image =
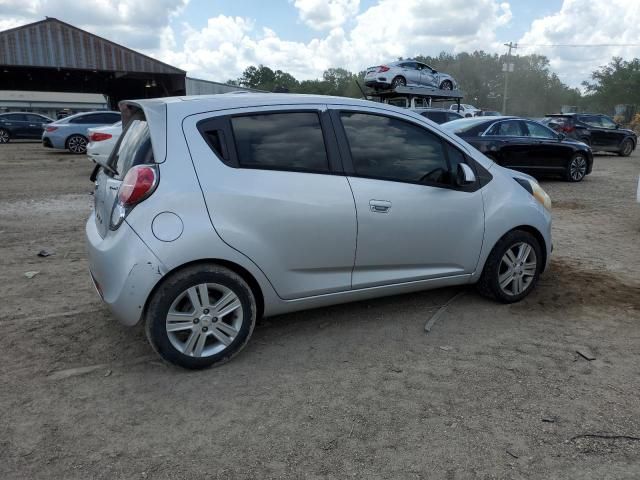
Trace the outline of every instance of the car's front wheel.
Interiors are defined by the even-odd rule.
[[[169,277],[154,293],[148,304],[145,317],[147,337],[154,348],[164,360],[184,368],[199,369],[221,364],[229,360],[243,349],[248,341],[255,326],[257,312],[255,298],[250,288],[244,280],[234,272],[226,268],[210,264],[187,267]]]
[[[543,257],[541,247],[537,239],[528,232],[520,230],[514,230],[505,235],[495,246],[486,261],[482,275],[477,285],[479,292],[488,297],[494,298],[503,303],[512,303],[522,300],[532,291],[538,280],[542,267]]]
[[[619,155],[625,157],[629,156],[632,152],[634,147],[633,142],[631,139],[626,139],[622,144],[619,153]]]
[[[71,153],[78,154],[85,154],[87,150],[87,139],[81,135],[76,134],[69,137],[66,142],[67,148]]]
[[[567,181],[572,182],[579,182],[583,180],[587,173],[588,165],[586,157],[583,154],[579,153],[573,156],[569,162],[566,169],[565,176]]]
[[[0,144],[5,144],[9,142],[10,140],[10,135],[8,131],[4,129],[0,129]]]
[[[440,89],[445,90],[453,90],[453,84],[450,80],[446,80],[442,82],[440,86]]]

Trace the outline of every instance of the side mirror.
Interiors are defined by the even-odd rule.
[[[463,163],[459,163],[457,167],[456,180],[456,184],[460,187],[476,183],[476,178],[475,174],[469,165]]]
[[[615,129],[617,129],[621,128],[620,124],[616,123]]]
[[[567,136],[563,133],[558,133],[557,136],[558,140],[561,141],[565,139],[566,137]]]

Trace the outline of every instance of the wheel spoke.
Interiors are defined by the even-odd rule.
[[[229,314],[234,311],[240,307],[241,307],[241,303],[239,299],[234,295],[235,299],[230,303],[229,303],[219,310],[217,311],[216,315],[220,318],[221,318]]]
[[[510,268],[513,268],[517,262],[517,258],[516,257],[511,249],[509,249],[503,258],[503,262],[504,260]]]
[[[201,333],[199,336],[195,346],[194,349],[193,355],[199,357],[201,356],[206,342],[207,337],[206,333]]]
[[[193,328],[193,315],[182,313],[169,313],[167,316],[167,324],[166,326],[167,332],[172,332],[179,331],[188,330]]]
[[[198,295],[197,287],[192,287],[187,290],[187,292],[188,296],[193,307],[195,312],[200,312],[202,309],[202,305],[200,299]]]
[[[208,288],[207,284],[202,284],[197,287],[198,290],[201,303],[202,306],[205,307],[209,306],[210,304],[208,289]]]
[[[187,355],[193,356],[193,352],[198,340],[202,332],[194,330],[190,335],[183,348],[183,353]]]
[[[213,336],[223,344],[226,346],[230,345],[233,340],[233,338],[231,338],[224,333],[223,332],[218,325],[215,325],[211,332]]]
[[[234,327],[224,322],[220,321],[213,328],[222,332],[233,339],[238,334],[238,330]]]
[[[523,262],[527,259],[531,251],[531,246],[525,243],[522,243],[520,247],[518,257],[518,261]]]
[[[510,270],[503,274],[499,277],[499,282],[500,286],[502,289],[506,289],[509,284],[513,282],[514,278],[513,272],[514,271]]]

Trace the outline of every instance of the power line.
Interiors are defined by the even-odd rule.
[[[640,47],[640,44],[519,44],[520,47],[559,47],[582,48],[586,48],[597,47],[595,48],[604,47]]]

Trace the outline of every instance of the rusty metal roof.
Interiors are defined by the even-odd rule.
[[[135,72],[165,74],[185,74],[184,71],[80,29],[57,19],[49,17],[44,20],[8,30],[0,32],[0,65],[6,66],[35,67],[45,67],[126,72]]]

